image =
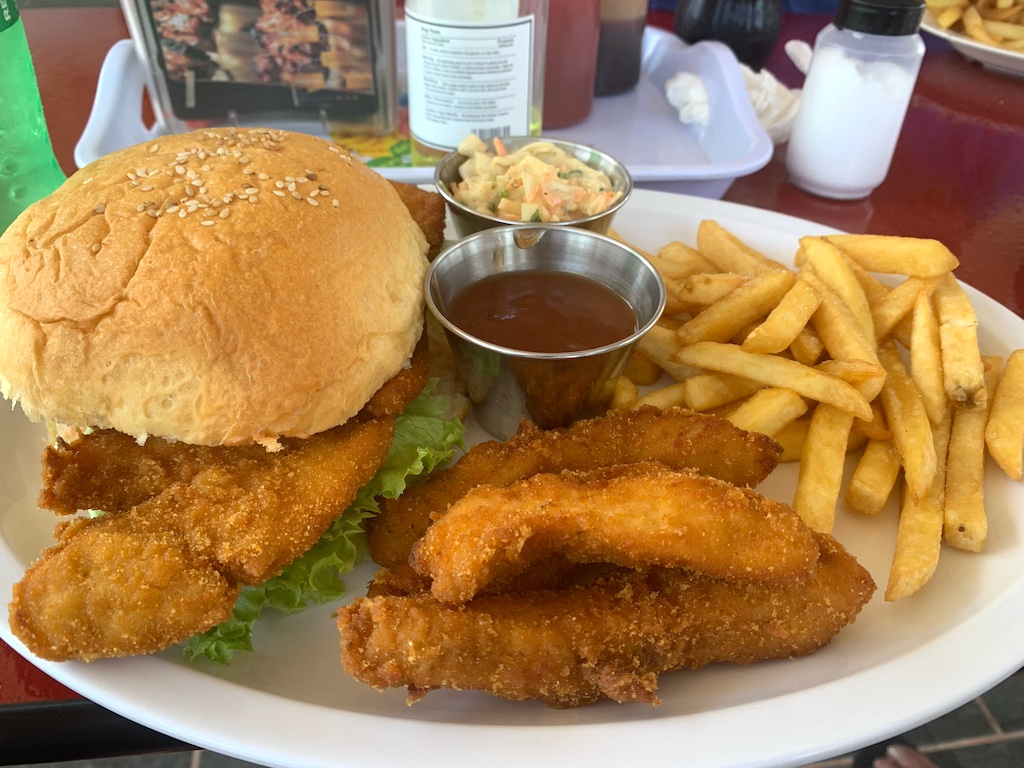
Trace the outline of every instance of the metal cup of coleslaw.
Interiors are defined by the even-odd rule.
[[[542,428],[564,427],[576,420],[601,413],[610,398],[616,377],[620,375],[639,339],[655,324],[665,305],[666,289],[656,269],[637,251],[605,235],[572,228],[533,225],[494,228],[471,235],[451,245],[432,262],[425,278],[426,306],[443,327],[455,357],[457,369],[472,402],[476,421],[495,438],[506,439],[514,435],[523,418]],[[633,310],[635,331],[606,346],[567,352],[543,353],[505,347],[478,338],[450,320],[449,309],[458,294],[472,284],[500,272],[565,272],[589,278],[614,291]]]
[[[435,185],[446,201],[451,223],[458,238],[462,238],[479,231],[499,226],[544,224],[585,229],[606,235],[616,214],[625,204],[632,193],[632,179],[626,167],[612,156],[583,144],[537,136],[501,137],[500,142],[509,153],[514,153],[531,144],[538,142],[547,142],[580,161],[586,166],[602,173],[610,180],[616,199],[600,212],[589,215],[578,215],[557,222],[538,217],[532,220],[520,220],[504,217],[498,213],[478,210],[457,199],[452,187],[464,180],[459,170],[469,158],[457,151],[451,152],[438,162],[434,175]],[[489,151],[494,151],[494,140],[486,143]]]

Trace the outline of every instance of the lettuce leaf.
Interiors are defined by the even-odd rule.
[[[459,420],[446,418],[447,401],[434,395],[433,382],[396,420],[395,436],[386,460],[374,478],[362,488],[351,505],[309,551],[284,568],[279,575],[258,586],[243,588],[231,616],[223,623],[186,641],[183,650],[189,661],[203,656],[215,662],[228,664],[236,651],[252,651],[252,627],[267,607],[286,615],[299,612],[310,606],[340,599],[346,591],[343,578],[366,554],[364,521],[378,511],[377,497],[396,498],[411,484],[450,460],[456,447],[463,447],[464,428]]]

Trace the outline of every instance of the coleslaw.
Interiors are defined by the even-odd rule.
[[[493,151],[477,136],[471,135],[460,143],[457,151],[468,159],[459,166],[460,182],[451,183],[451,192],[455,200],[477,212],[511,221],[548,223],[580,219],[603,213],[622,196],[606,174],[587,165],[576,157],[547,141],[532,142],[510,153],[498,137],[493,140]]]

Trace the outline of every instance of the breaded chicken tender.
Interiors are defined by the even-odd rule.
[[[652,460],[676,469],[691,469],[740,486],[755,486],[775,469],[782,449],[767,436],[743,431],[719,418],[680,409],[661,410],[648,406],[632,411],[615,411],[559,429],[541,430],[524,421],[516,435],[506,442],[490,441],[473,446],[459,461],[393,500],[385,500],[370,526],[370,554],[379,565],[393,568],[407,564],[412,545],[428,530],[432,516],[441,514],[473,488],[482,484],[502,487],[538,473],[556,473],[565,470],[589,470],[612,465]]]
[[[819,546],[809,528],[789,506],[711,477],[646,461],[589,471],[537,475],[506,487],[478,486],[449,508],[414,546],[410,560],[415,570],[432,579],[431,594],[444,603],[465,603],[497,579],[509,580],[556,554],[583,563],[607,563],[637,569],[656,565],[681,568],[715,577],[791,584],[806,578],[817,559]]]
[[[270,454],[261,446],[223,447],[199,452],[200,464],[185,466],[194,446],[177,453],[176,478],[159,492],[123,510],[111,511],[95,519],[77,519],[60,527],[58,544],[44,551],[16,586],[9,608],[11,629],[38,657],[56,661],[132,655],[157,651],[216,625],[230,615],[241,584],[256,585],[277,574],[287,564],[308,550],[352,501],[360,488],[372,478],[387,455],[394,433],[394,420],[385,418],[363,422],[354,421],[308,438],[283,440],[283,450]],[[102,436],[92,448],[97,451],[111,444]]]
[[[573,707],[606,698],[619,702],[637,701],[658,704],[657,685],[660,673],[721,662],[744,663],[806,655],[827,644],[854,619],[876,589],[869,573],[829,535],[816,534],[821,556],[807,580],[783,585],[719,579],[677,569],[615,570],[587,585],[565,590],[479,597],[459,607],[446,605],[427,594],[358,599],[338,612],[342,666],[351,676],[375,688],[407,687],[411,701],[436,688],[473,689],[515,701],[538,699],[553,707]]]

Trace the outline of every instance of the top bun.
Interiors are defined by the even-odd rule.
[[[141,440],[151,434],[206,445],[272,442],[279,436],[307,436],[341,424],[358,412],[372,394],[406,365],[422,330],[426,239],[389,183],[336,145],[311,135],[234,127],[167,136],[108,155],[79,170],[52,195],[27,208],[0,238],[0,392],[19,402],[30,419],[83,428],[113,428]]]

